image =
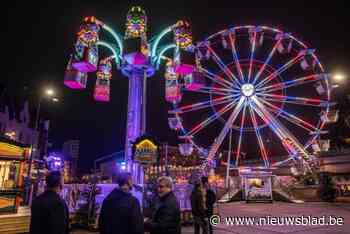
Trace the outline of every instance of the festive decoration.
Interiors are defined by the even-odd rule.
[[[188,75],[192,73],[195,69],[196,62],[195,58],[195,54],[192,52],[191,51],[177,50],[175,53],[174,58],[175,72],[179,75]]]
[[[100,78],[107,79],[111,79],[112,77],[112,65],[110,59],[106,59],[101,61],[100,60],[99,69],[97,73],[97,76]]]
[[[138,7],[132,7],[127,14],[125,39],[126,38],[135,38],[143,36],[146,32],[147,28],[147,17],[145,12],[141,7],[137,6]]]
[[[94,92],[94,99],[97,101],[108,102],[110,99],[110,80],[108,77],[107,80],[104,76],[100,77],[98,76],[96,80],[96,82]]]
[[[277,43],[277,50],[279,53],[284,54],[290,53],[293,46],[293,40],[290,34],[288,33],[283,33],[281,32],[276,34],[275,39]]]
[[[178,76],[175,72],[175,68],[171,65],[169,65],[166,67],[165,78],[165,97],[167,101],[173,103],[173,102],[176,103],[180,102],[182,97],[181,89],[180,85],[178,81]]]
[[[79,41],[78,40],[75,46],[75,52],[73,58],[72,66],[76,69],[81,72],[92,72],[97,70],[98,58],[98,50],[96,45],[91,45],[89,48],[84,45]]]
[[[174,35],[174,40],[176,45],[180,48],[186,50],[192,45],[193,38],[192,37],[192,33],[190,28],[190,24],[188,22],[181,20],[175,24],[175,25],[173,29]]]
[[[64,81],[64,85],[72,89],[82,89],[86,88],[87,80],[87,74],[83,72],[81,72],[72,67],[72,55],[68,63],[65,73]]]
[[[84,21],[80,28],[79,32],[77,34],[78,40],[86,46],[89,47],[93,45],[95,45],[99,38],[99,35],[100,27],[96,22],[96,18],[92,16],[93,17],[88,17],[84,18]]]
[[[188,156],[192,154],[193,150],[193,145],[190,143],[182,143],[180,144],[179,145],[179,150],[181,154],[181,155],[186,156]]]
[[[181,127],[181,121],[176,118],[168,118],[168,122],[170,129],[175,130],[179,130]]]
[[[134,142],[133,147],[133,160],[141,164],[153,164],[157,162],[158,160],[159,154],[158,150],[158,145],[155,140],[150,137],[144,135],[140,137]]]
[[[206,85],[205,77],[199,72],[198,71],[194,71],[194,72],[185,76],[184,75],[185,88],[189,90],[194,91],[199,90]]]

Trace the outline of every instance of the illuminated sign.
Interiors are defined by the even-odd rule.
[[[8,143],[0,142],[0,156],[7,156],[22,157],[28,154],[29,149],[14,145]]]
[[[134,161],[138,162],[142,164],[150,164],[155,163],[157,162],[158,152],[158,146],[151,140],[147,138],[144,138],[139,140],[134,143]]]

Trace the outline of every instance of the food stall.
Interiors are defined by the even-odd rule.
[[[18,207],[21,201],[21,195],[23,191],[23,178],[25,163],[26,158],[29,156],[30,149],[28,145],[26,145],[1,137],[0,140],[0,214],[9,213],[17,213]]]

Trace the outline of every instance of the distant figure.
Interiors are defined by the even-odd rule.
[[[210,218],[213,214],[214,209],[214,205],[216,201],[216,196],[215,192],[211,189],[208,181],[208,177],[202,177],[201,180],[202,185],[205,196],[206,204],[206,210],[207,218],[210,219]],[[209,224],[209,234],[213,234],[213,229],[212,225]]]
[[[64,200],[60,197],[59,193],[62,188],[62,178],[60,172],[56,171],[52,171],[46,178],[46,191],[41,194],[35,198],[32,204],[31,211],[30,234],[65,234],[69,233],[69,213],[68,208]]]
[[[172,193],[173,187],[173,183],[171,177],[163,176],[157,179],[158,187],[158,198],[156,203],[154,212],[151,220],[146,220],[145,225],[145,229],[152,234],[181,234],[181,214],[178,202],[173,192]]]
[[[194,220],[194,233],[196,234],[200,234],[200,229],[202,229],[202,233],[204,234],[208,234],[208,220],[206,202],[206,195],[204,191],[204,189],[201,182],[197,181],[195,184],[194,188],[191,195],[191,202],[192,212]]]
[[[101,234],[144,234],[143,223],[143,217],[141,211],[140,205],[138,200],[130,193],[133,185],[131,175],[128,173],[121,173],[117,178],[117,182],[119,187],[114,189],[104,200],[102,206],[99,218],[98,226]]]

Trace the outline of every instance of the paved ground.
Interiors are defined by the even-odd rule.
[[[289,233],[312,234],[346,234],[350,233],[350,204],[330,203],[310,203],[298,204],[282,203],[276,202],[272,204],[248,204],[241,202],[237,203],[231,203],[220,206],[221,223],[217,227],[215,233],[218,234],[230,233],[241,234],[255,233],[264,234],[285,234]],[[231,216],[248,217],[264,217],[268,216],[273,217],[299,217],[303,215],[306,219],[307,216],[317,217],[326,216],[326,220],[330,216],[336,216],[344,219],[344,224],[340,226],[338,225],[332,226],[318,225],[312,226],[314,225],[278,225],[274,226],[270,225],[243,225],[227,226],[224,221],[225,217]]]
[[[214,234],[249,234],[253,233],[262,234],[288,234],[292,233],[303,234],[346,234],[350,233],[350,204],[332,203],[310,203],[298,204],[282,203],[276,202],[272,204],[247,204],[243,202],[236,202],[238,203],[221,204],[219,206],[221,221],[215,229]],[[342,225],[327,226],[323,225],[274,225],[241,225],[227,226],[225,223],[225,218],[229,216],[245,217],[265,217],[270,216],[270,221],[274,219],[274,217],[300,217],[303,215],[305,218],[305,223],[307,216],[318,217],[326,216],[326,221],[331,216],[344,219],[344,224]],[[182,233],[187,234],[193,233],[193,227],[184,227]],[[89,232],[78,231],[73,234],[86,234]]]

